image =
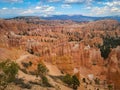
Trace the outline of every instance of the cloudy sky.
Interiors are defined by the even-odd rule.
[[[42,16],[59,15],[63,14],[66,15],[78,15],[95,16],[107,16],[120,15],[120,0],[0,0],[0,17],[3,18],[9,17],[22,16]]]

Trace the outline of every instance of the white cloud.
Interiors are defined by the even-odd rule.
[[[84,9],[91,9],[93,8],[89,6]]]
[[[61,7],[64,8],[71,8],[71,5],[67,4],[62,4]]]
[[[28,16],[26,15],[30,16],[28,15],[33,16],[31,15],[35,16],[39,16],[37,15],[41,16],[46,15],[46,16],[51,15],[54,13],[55,13],[55,7],[53,6],[46,5],[42,5],[40,6],[36,6],[28,7],[27,9],[23,8],[19,8],[13,7],[6,9],[7,8],[0,9],[0,13],[2,17],[3,15],[5,18],[5,15],[10,17],[11,16]]]
[[[120,14],[120,9],[116,7],[112,7],[111,12],[119,12]]]
[[[57,2],[61,0],[59,0],[47,0],[50,2]]]
[[[43,7],[37,6],[36,5],[35,9],[41,9]]]
[[[111,7],[114,6],[120,6],[120,1],[114,1],[112,2],[107,2],[104,4]]]
[[[106,6],[102,7],[94,7],[89,11],[91,12],[90,15],[95,16],[103,16],[116,15],[120,15],[120,8],[118,7],[112,7],[110,8],[109,6]]]
[[[30,7],[29,9],[23,10],[20,14],[24,15],[22,14],[27,15],[38,15],[42,16],[43,15],[49,15],[53,14],[54,11],[55,13],[55,8],[56,7],[47,5],[43,5],[42,6]]]
[[[14,8],[14,10],[18,8],[14,7],[12,7],[13,10]]]
[[[88,10],[86,14],[87,14],[91,16],[109,16],[116,15],[120,15],[120,1],[118,0],[119,1],[115,0],[113,1],[105,2],[97,3],[101,5],[102,6],[96,6],[92,5],[84,8],[86,10],[87,9]],[[94,1],[95,1],[96,0],[94,0]]]
[[[89,4],[94,0],[66,0],[63,2],[71,4],[76,3],[76,4],[79,3],[85,3]]]
[[[9,9],[5,7],[1,9],[5,10],[7,9]]]
[[[4,2],[13,3],[19,3],[24,1],[22,0],[0,0],[0,2]]]
[[[84,2],[84,0],[65,0],[65,3],[80,3]]]
[[[41,12],[45,12],[43,13],[50,12],[54,12],[55,11],[55,7],[54,6],[44,5],[42,6],[37,6],[34,8],[34,12],[36,12],[36,13],[40,11]]]
[[[55,10],[55,7],[51,6],[49,7],[47,7],[44,11],[46,12],[50,12]]]
[[[20,14],[25,14],[23,15],[28,14],[33,14],[35,12],[33,10],[29,9],[24,11]]]

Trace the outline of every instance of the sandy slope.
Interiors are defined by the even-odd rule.
[[[48,72],[49,75],[58,76],[62,75],[62,74],[58,68],[58,67],[50,63],[44,62],[44,63],[49,70],[49,74]]]
[[[49,88],[49,90],[72,90],[72,89],[68,87],[63,85],[64,84],[59,83],[54,80],[49,76],[47,76],[48,79],[50,84],[52,84],[55,88],[54,89],[52,88],[53,89]],[[56,66],[46,62],[44,62],[44,63],[49,70],[49,73],[48,74],[53,76],[57,76],[62,75],[60,71]],[[26,81],[35,81],[39,79],[40,81],[40,78],[35,77],[37,76],[26,74],[20,70],[19,70],[18,74],[18,78],[22,78]],[[21,55],[20,58],[17,59],[16,62],[17,63],[20,65],[22,61],[26,59],[28,57],[32,55],[29,54],[24,54],[26,55]],[[48,90],[47,87],[45,88],[40,87],[42,86],[32,86],[34,87],[30,90]]]
[[[21,55],[20,58],[19,57],[16,61],[16,63],[20,64],[22,61],[23,60],[29,56],[31,55],[29,54],[24,54],[26,55]]]
[[[61,83],[56,82],[51,78],[48,76],[47,77],[50,83],[54,86],[55,86],[56,90],[74,90],[70,88],[61,84]]]

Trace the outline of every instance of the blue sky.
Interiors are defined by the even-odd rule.
[[[60,15],[77,15],[94,16],[109,16],[120,15],[120,0],[0,0],[0,17],[3,18],[9,17],[22,16],[43,16]]]

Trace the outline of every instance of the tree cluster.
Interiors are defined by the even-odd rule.
[[[106,59],[111,51],[111,48],[116,48],[119,44],[120,46],[120,37],[109,37],[111,36],[103,38],[103,45],[101,46],[99,46],[101,52],[101,56],[105,59]]]

